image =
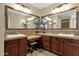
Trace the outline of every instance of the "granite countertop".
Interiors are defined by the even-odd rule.
[[[4,39],[4,41],[17,39],[23,38],[28,36],[24,35],[20,34],[20,35],[17,36],[16,34],[16,36],[6,35]]]
[[[42,34],[43,35],[50,36],[57,37],[70,39],[74,39],[79,40],[79,36],[75,35],[74,36],[70,36],[66,35],[68,36],[62,35],[55,34],[49,33],[38,33],[35,35],[22,35],[15,37],[5,37],[4,41],[9,40],[17,39],[26,37],[28,41],[29,40],[36,39],[36,38],[40,38]]]
[[[42,36],[38,35],[29,35],[28,37],[27,35],[27,40],[32,40],[33,39],[40,38]]]
[[[79,40],[79,36],[75,35],[74,36],[70,36],[66,35],[68,36],[62,35],[55,34],[49,33],[37,33],[37,35],[42,35],[51,36],[63,38],[74,39]]]
[[[28,41],[29,40],[36,39],[36,38],[40,38],[42,36],[38,35],[19,35],[21,36],[12,37],[8,36],[10,37],[6,36],[4,40],[5,41],[17,39],[23,38],[26,37]]]

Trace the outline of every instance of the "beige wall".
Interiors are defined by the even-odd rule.
[[[4,5],[2,4],[0,4],[0,56],[2,56],[4,52]]]
[[[54,5],[51,5],[45,8],[41,9],[41,16],[42,16],[46,15],[51,14],[51,10],[54,8],[52,6]],[[59,4],[55,6],[61,5]]]

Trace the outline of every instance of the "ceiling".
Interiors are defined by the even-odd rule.
[[[39,9],[42,9],[47,7],[51,5],[53,6],[51,7],[56,7],[54,6],[58,5],[58,3],[28,3],[35,7]]]

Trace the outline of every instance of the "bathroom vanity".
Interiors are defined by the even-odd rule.
[[[23,36],[19,35],[15,37],[11,36],[13,37],[7,36],[10,38],[5,38],[5,55],[8,56],[22,56],[27,55],[28,51],[28,44],[26,44],[30,41],[39,40],[40,42],[40,47],[46,50],[56,54],[58,55],[67,56],[79,56],[79,36],[77,36],[70,34],[72,35],[68,34],[57,34],[43,33],[38,33],[38,35],[28,36]]]
[[[20,37],[16,35],[16,37],[11,37],[9,36],[5,38],[4,45],[5,46],[4,49],[4,55],[7,56],[23,56],[27,54],[27,46],[28,48],[27,43],[27,37],[25,36],[20,36]]]
[[[44,49],[57,54],[57,55],[70,56],[79,56],[79,36],[66,36],[55,34],[40,34],[41,36],[41,40],[42,44],[41,44],[43,49]]]
[[[28,52],[28,44],[30,41],[34,41],[39,40],[40,41],[41,36],[35,35],[33,35],[27,36],[23,34],[16,34],[12,35],[6,35],[4,43],[5,48],[4,46],[5,50],[4,48],[4,55],[7,56],[26,56]]]

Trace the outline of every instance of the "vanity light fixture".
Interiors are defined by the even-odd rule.
[[[17,5],[15,4],[13,8],[17,10],[21,10],[19,9],[21,8],[20,5]]]
[[[23,11],[29,13],[31,13],[31,10],[27,8],[23,8]]]
[[[35,17],[31,17],[26,19],[29,21],[35,19],[33,18]]]
[[[18,3],[14,6],[14,9],[22,11],[27,13],[31,13],[31,9],[26,6],[22,5],[24,4]]]
[[[70,5],[71,4],[65,3],[63,4],[62,4],[54,8],[52,8],[54,9],[50,12],[54,14],[60,12],[67,10],[71,8]]]

